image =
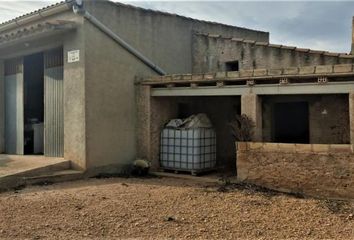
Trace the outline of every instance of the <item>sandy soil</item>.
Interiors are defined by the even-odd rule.
[[[0,238],[9,239],[40,239],[44,238],[55,239],[113,239],[121,238],[158,239],[174,238],[181,239],[234,239],[238,238],[259,239],[289,238],[306,239],[354,239],[354,232],[353,203],[340,201],[328,201],[297,198],[293,196],[263,192],[256,192],[252,189],[240,190],[231,186],[225,189],[220,187],[193,183],[181,180],[163,178],[159,179],[95,179],[45,186],[30,187],[19,191],[0,194]]]

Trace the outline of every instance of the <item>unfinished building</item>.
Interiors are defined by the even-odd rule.
[[[217,145],[218,167],[224,171],[232,169],[240,181],[246,181],[280,190],[319,196],[353,197],[352,184],[354,178],[352,164],[354,159],[352,150],[354,126],[353,114],[353,97],[354,55],[344,54],[279,45],[244,39],[226,37],[221,35],[196,33],[193,38],[193,72],[189,74],[179,74],[149,78],[142,81],[140,98],[142,119],[150,123],[142,128],[143,135],[142,154],[155,163],[154,167],[159,168],[159,150],[158,146],[159,132],[168,119],[182,118],[185,113],[192,114],[203,112],[208,114],[215,126],[217,137]],[[234,145],[229,124],[236,114],[244,114],[253,119],[255,126],[252,142],[241,142]]]

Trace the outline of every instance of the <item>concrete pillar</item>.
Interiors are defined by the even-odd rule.
[[[137,104],[137,147],[138,145],[137,153],[137,157],[139,158],[151,160],[151,155],[150,151],[151,143],[151,86],[142,85],[138,85],[137,88],[136,100]]]
[[[244,114],[251,118],[254,121],[255,125],[253,140],[254,141],[258,142],[262,142],[263,141],[262,136],[262,106],[261,99],[258,95],[254,94],[246,94],[241,96],[241,114]]]
[[[353,144],[354,144],[354,92],[350,92],[352,93],[349,93],[349,120],[350,136],[350,143]]]
[[[5,99],[4,94],[4,61],[2,60],[0,60],[0,153],[4,153],[5,149],[5,118],[4,103]]]
[[[177,105],[175,98],[155,97],[151,97],[151,87],[149,86],[139,85],[141,86],[137,86],[137,133],[138,158],[146,159],[150,161],[152,165],[152,170],[157,170],[160,166],[159,162],[160,146],[160,135],[165,123],[167,123],[169,120],[177,117]]]
[[[86,130],[89,132],[91,130],[86,128],[87,117],[86,114],[86,94],[85,73],[86,75],[85,66],[85,43],[84,38],[86,35],[81,27],[79,29],[66,37],[63,47],[64,56],[64,158],[70,160],[73,168],[81,170],[87,170],[88,164],[86,150],[87,139]],[[67,60],[67,53],[72,50],[80,50],[80,61],[73,63],[69,63]]]

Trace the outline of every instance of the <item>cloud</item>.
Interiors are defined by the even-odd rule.
[[[11,0],[7,0],[5,1],[0,1],[0,22],[2,22],[10,20],[14,18],[36,10],[51,4],[55,2],[53,1],[38,1],[40,0],[34,1],[25,1]]]
[[[151,9],[165,11],[204,20],[219,22],[237,26],[266,31],[270,32],[271,42],[286,45],[292,45],[301,47],[342,52],[349,52],[351,45],[351,28],[354,5],[354,2],[340,1],[328,1],[324,2],[316,1],[312,2],[296,1],[290,2],[280,1],[274,2],[269,0],[260,2],[252,1],[245,2],[245,1],[238,2],[228,1],[208,1],[204,2],[186,1],[181,2],[177,1],[134,1],[132,2],[124,1],[130,4]],[[53,1],[24,1],[12,0],[0,1],[0,22],[2,22],[53,3]]]

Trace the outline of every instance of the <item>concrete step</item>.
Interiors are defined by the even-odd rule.
[[[41,175],[39,175],[31,177],[25,177],[23,178],[26,185],[43,185],[61,182],[71,181],[78,180],[84,178],[84,172],[82,171],[74,170],[68,169],[70,170],[63,170],[55,171]]]
[[[43,179],[46,177],[55,179],[53,178],[63,179],[69,179],[75,177],[78,172],[75,172],[76,174],[70,170],[71,164],[69,160],[60,160],[58,161],[54,161],[46,163],[42,165],[27,169],[21,170],[17,172],[6,175],[0,176],[0,192],[10,190],[16,188],[20,188],[27,185],[32,181],[28,180],[33,178],[33,182],[36,180],[34,179],[42,177]]]
[[[49,163],[46,165],[45,166],[34,169],[33,169],[19,173],[18,176],[29,177],[33,177],[46,174],[49,173],[59,171],[68,170],[71,168],[71,164],[69,160],[63,160],[63,161],[55,163]]]

